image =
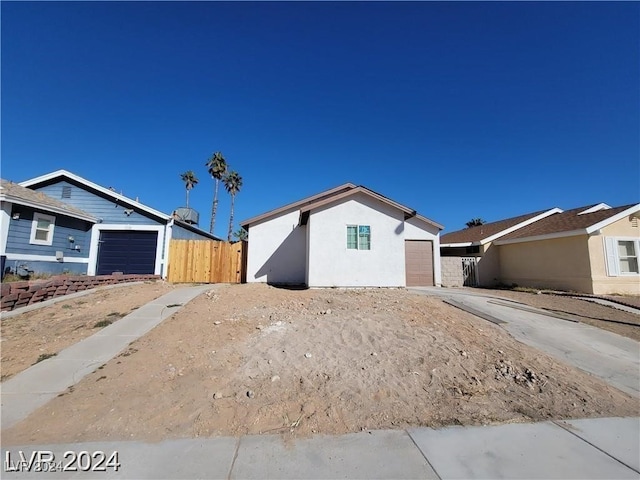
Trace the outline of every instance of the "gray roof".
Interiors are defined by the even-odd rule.
[[[0,178],[0,200],[29,206],[47,211],[65,215],[75,218],[80,218],[92,222],[97,222],[97,218],[91,214],[87,212],[56,199],[42,193]]]

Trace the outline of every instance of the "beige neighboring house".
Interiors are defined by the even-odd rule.
[[[596,294],[611,294],[615,293],[640,295],[640,203],[613,208],[606,204],[601,203],[564,211],[558,208],[542,211],[445,234],[441,236],[441,257],[444,263],[448,257],[456,257],[461,260],[466,285],[491,287],[500,284],[539,288],[547,288]],[[443,272],[443,286],[447,286],[445,276]]]
[[[578,208],[554,214],[504,236],[494,242],[499,251],[500,279],[502,283],[539,288],[549,288],[597,294],[631,294],[640,295],[640,273],[639,266],[640,244],[640,204],[627,205],[613,208],[602,203],[592,206]]]
[[[500,283],[500,267],[498,249],[493,247],[494,242],[508,234],[556,213],[563,212],[558,208],[544,210],[460,230],[441,235],[440,251],[443,264],[455,261],[453,271],[457,271],[462,264],[462,279],[455,275],[455,279],[443,277],[443,286],[473,286],[492,287]]]

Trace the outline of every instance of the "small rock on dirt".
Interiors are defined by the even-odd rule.
[[[312,356],[312,354],[307,352],[304,356],[307,358],[311,358]]]
[[[221,321],[214,321],[214,323],[213,321],[214,325],[220,325],[221,323]]]
[[[255,397],[255,393],[251,390],[249,390],[246,392],[246,396],[249,398],[253,398]]]

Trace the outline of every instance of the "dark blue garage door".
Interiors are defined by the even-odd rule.
[[[97,275],[110,274],[117,271],[126,274],[154,274],[158,232],[138,231],[101,231],[100,238],[97,271]]]

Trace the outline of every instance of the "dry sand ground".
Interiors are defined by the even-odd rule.
[[[559,362],[513,339],[500,327],[444,304],[441,300],[400,290],[287,290],[252,284],[219,287],[199,297],[95,372],[15,426],[2,432],[3,444],[93,441],[122,439],[155,440],[170,438],[283,432],[288,436],[318,433],[335,434],[372,429],[418,426],[475,425],[559,418],[639,415],[639,401],[594,377]]]
[[[114,322],[143,305],[165,294],[175,287],[167,283],[156,282],[133,285],[125,285],[110,289],[101,289],[88,295],[62,301],[53,305],[2,320],[0,324],[0,364],[2,382],[34,364],[41,355],[53,355],[73,344],[95,333],[101,327],[96,327],[97,322]]]

